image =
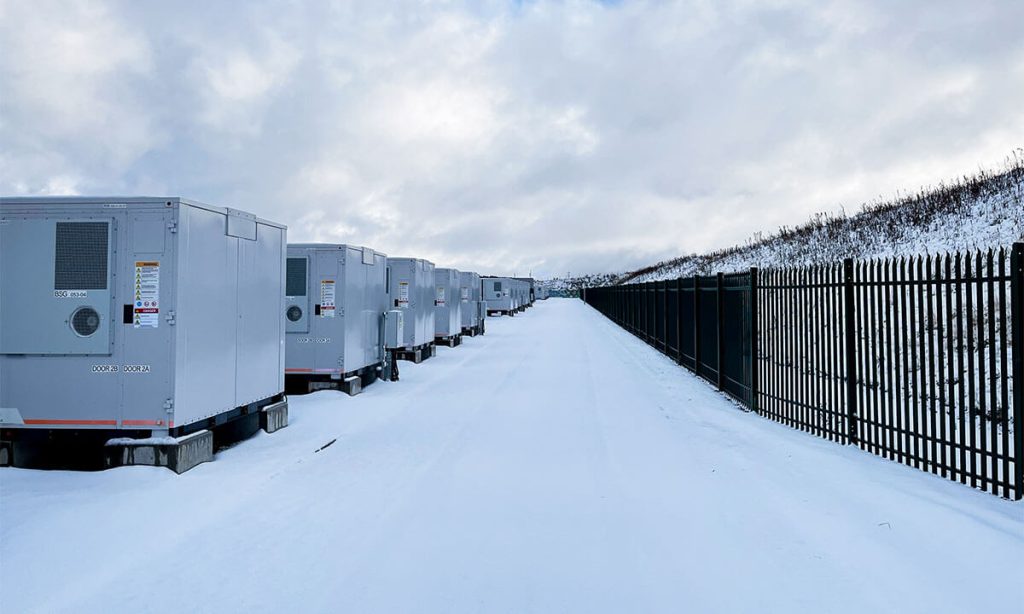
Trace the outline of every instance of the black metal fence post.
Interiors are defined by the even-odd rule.
[[[693,314],[694,346],[694,373],[700,375],[701,350],[700,352],[701,342],[700,293],[700,276],[694,274],[693,279],[693,285],[694,289],[693,296]]]
[[[854,312],[855,308],[854,263],[853,258],[846,258],[843,263],[844,314],[846,396],[847,434],[848,443],[856,444],[858,440],[857,417],[857,372],[856,348],[857,344]]]
[[[758,278],[759,268],[751,267],[749,272],[750,278],[749,284],[750,292],[750,307],[749,311],[750,323],[750,409],[754,412],[758,411],[759,376],[758,372],[759,332],[758,288]]]
[[[719,272],[716,277],[716,297],[717,325],[716,329],[717,339],[716,343],[717,347],[717,363],[716,367],[717,371],[717,387],[719,391],[723,390],[723,338],[724,300],[723,291],[724,274]]]
[[[683,347],[682,343],[683,335],[682,331],[683,329],[683,286],[682,277],[675,280],[677,290],[676,313],[676,347],[678,348],[677,359],[677,363],[683,364]]]
[[[668,355],[670,346],[669,342],[668,333],[668,281],[661,281],[661,295],[662,315],[661,319],[662,329],[662,352]]]
[[[1014,429],[1014,499],[1019,500],[1024,498],[1024,243],[1015,243],[1012,248],[1010,272],[1011,278],[1011,298],[1010,303],[1012,323],[1012,362]]]

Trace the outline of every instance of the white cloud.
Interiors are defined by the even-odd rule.
[[[999,2],[719,1],[638,2],[336,3],[304,2],[142,4],[125,2],[0,2],[0,190],[6,193],[166,191],[242,208],[289,224],[291,240],[347,241],[466,268],[545,275],[639,266],[687,251],[722,247],[825,209],[833,210],[1000,162],[1024,135],[1024,40],[1018,35],[1024,4]]]
[[[193,90],[199,94],[202,106],[197,119],[207,127],[217,132],[249,137],[257,136],[263,128],[265,115],[275,96],[280,94],[287,86],[291,72],[299,62],[301,56],[296,49],[272,33],[259,32],[251,39],[226,47],[219,44],[200,43],[193,51],[191,66]]]

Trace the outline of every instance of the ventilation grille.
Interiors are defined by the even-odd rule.
[[[108,222],[58,222],[56,226],[55,257],[55,273],[54,290],[100,290],[107,289],[108,271]]]
[[[286,296],[307,296],[307,258],[288,258],[286,268]]]

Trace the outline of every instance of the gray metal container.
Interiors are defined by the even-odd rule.
[[[448,268],[435,268],[435,338],[445,338],[461,334],[462,321],[461,310],[461,288],[460,274],[459,270]]]
[[[284,343],[285,227],[242,212],[178,198],[110,197],[0,198],[0,427],[30,429],[149,429],[180,434],[212,417],[280,395],[284,387]]]
[[[404,310],[404,348],[411,349],[433,342],[435,327],[435,311],[434,307],[435,295],[434,271],[435,265],[427,260],[411,258],[388,258],[388,291],[391,307]]]
[[[509,312],[515,309],[515,300],[513,280],[509,278],[497,277],[486,277],[482,279],[482,286],[483,298],[486,304],[486,308],[489,313],[500,311],[505,312]]]
[[[381,332],[382,314],[390,307],[386,289],[387,257],[369,248],[340,244],[290,244],[287,250],[286,300],[283,314],[286,328],[286,373],[292,376],[330,376],[337,379],[379,364],[383,359],[381,348]]]
[[[480,275],[474,272],[460,272],[461,325],[463,329],[478,327],[482,321],[484,314],[482,298],[482,288]]]
[[[511,287],[512,307],[516,310],[521,310],[523,306],[523,291],[522,287],[523,285],[521,281],[512,277],[509,282]]]
[[[524,307],[532,305],[536,298],[535,295],[535,282],[533,278],[528,277],[526,278],[514,278],[519,282],[518,287],[518,292],[520,299],[520,305]]]

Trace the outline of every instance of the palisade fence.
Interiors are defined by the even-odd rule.
[[[1024,242],[1008,250],[865,261],[845,260],[842,264],[765,270],[585,289],[581,297],[591,306],[756,413],[789,426],[1012,499],[1024,497],[1024,352],[1024,343]]]

